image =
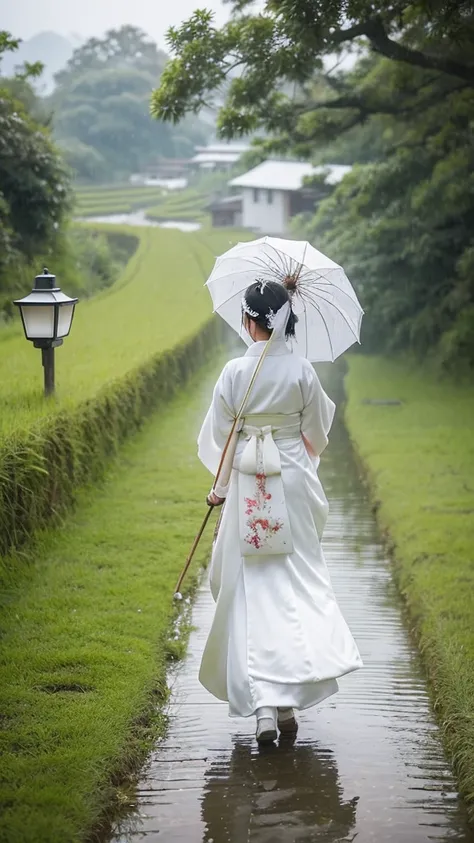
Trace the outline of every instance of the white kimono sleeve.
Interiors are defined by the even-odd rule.
[[[234,415],[231,404],[232,381],[228,363],[226,364],[215,386],[212,401],[202,426],[198,439],[198,457],[204,465],[214,476],[217,472],[221,456],[234,421]]]
[[[323,390],[318,377],[312,366],[309,364],[305,366],[302,386],[304,405],[301,426],[302,433],[312,447],[315,455],[319,457],[328,443],[328,434],[333,421],[336,406]]]

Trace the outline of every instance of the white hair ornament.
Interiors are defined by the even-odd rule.
[[[256,311],[250,308],[246,300],[245,295],[244,295],[241,302],[242,312],[245,313],[256,320],[259,316],[259,313]]]
[[[291,312],[291,305],[290,301],[286,301],[276,312],[270,310],[266,318],[269,329],[271,329],[273,334],[273,341],[285,340],[287,323]]]

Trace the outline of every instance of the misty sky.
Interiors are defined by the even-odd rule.
[[[108,29],[130,24],[140,27],[153,37],[161,48],[165,48],[164,36],[169,26],[178,24],[187,17],[197,8],[207,8],[216,12],[216,22],[221,25],[229,15],[228,7],[218,0],[15,0],[0,0],[0,27],[7,30],[17,37],[24,39],[43,31],[53,31],[66,36],[75,35],[86,37],[101,35]]]

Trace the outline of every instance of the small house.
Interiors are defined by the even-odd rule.
[[[232,169],[241,157],[249,148],[249,144],[217,144],[205,146],[197,146],[195,155],[190,162],[192,169],[199,171],[228,171]]]
[[[317,199],[317,191],[304,185],[304,181],[307,177],[326,174],[326,184],[337,184],[350,171],[351,167],[342,165],[330,165],[316,167],[307,162],[268,160],[230,181],[229,186],[233,189],[238,189],[242,196],[242,226],[264,234],[279,235],[287,233],[290,219],[297,214],[314,209]]]
[[[207,210],[211,213],[212,223],[212,227],[238,227],[242,226],[242,197],[239,195],[232,195],[226,197],[214,200],[207,206]]]

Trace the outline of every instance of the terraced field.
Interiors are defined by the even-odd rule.
[[[76,199],[75,214],[86,217],[97,215],[120,213],[127,213],[137,209],[145,208],[154,205],[163,197],[164,192],[162,187],[149,187],[126,185],[117,186],[103,186],[91,188],[80,188],[76,190]]]
[[[209,221],[209,216],[205,210],[207,205],[210,200],[210,196],[203,191],[192,187],[185,190],[167,194],[156,204],[148,208],[147,215],[150,219],[157,220],[194,221],[199,222],[204,225]]]
[[[167,191],[159,187],[136,187],[128,185],[79,189],[76,193],[76,206],[75,211],[78,216],[87,217],[128,213],[138,210],[146,209],[149,218],[158,221],[172,220],[179,221],[195,221],[205,225],[210,218],[205,209],[210,199],[210,191],[195,187],[190,187],[183,190]]]

